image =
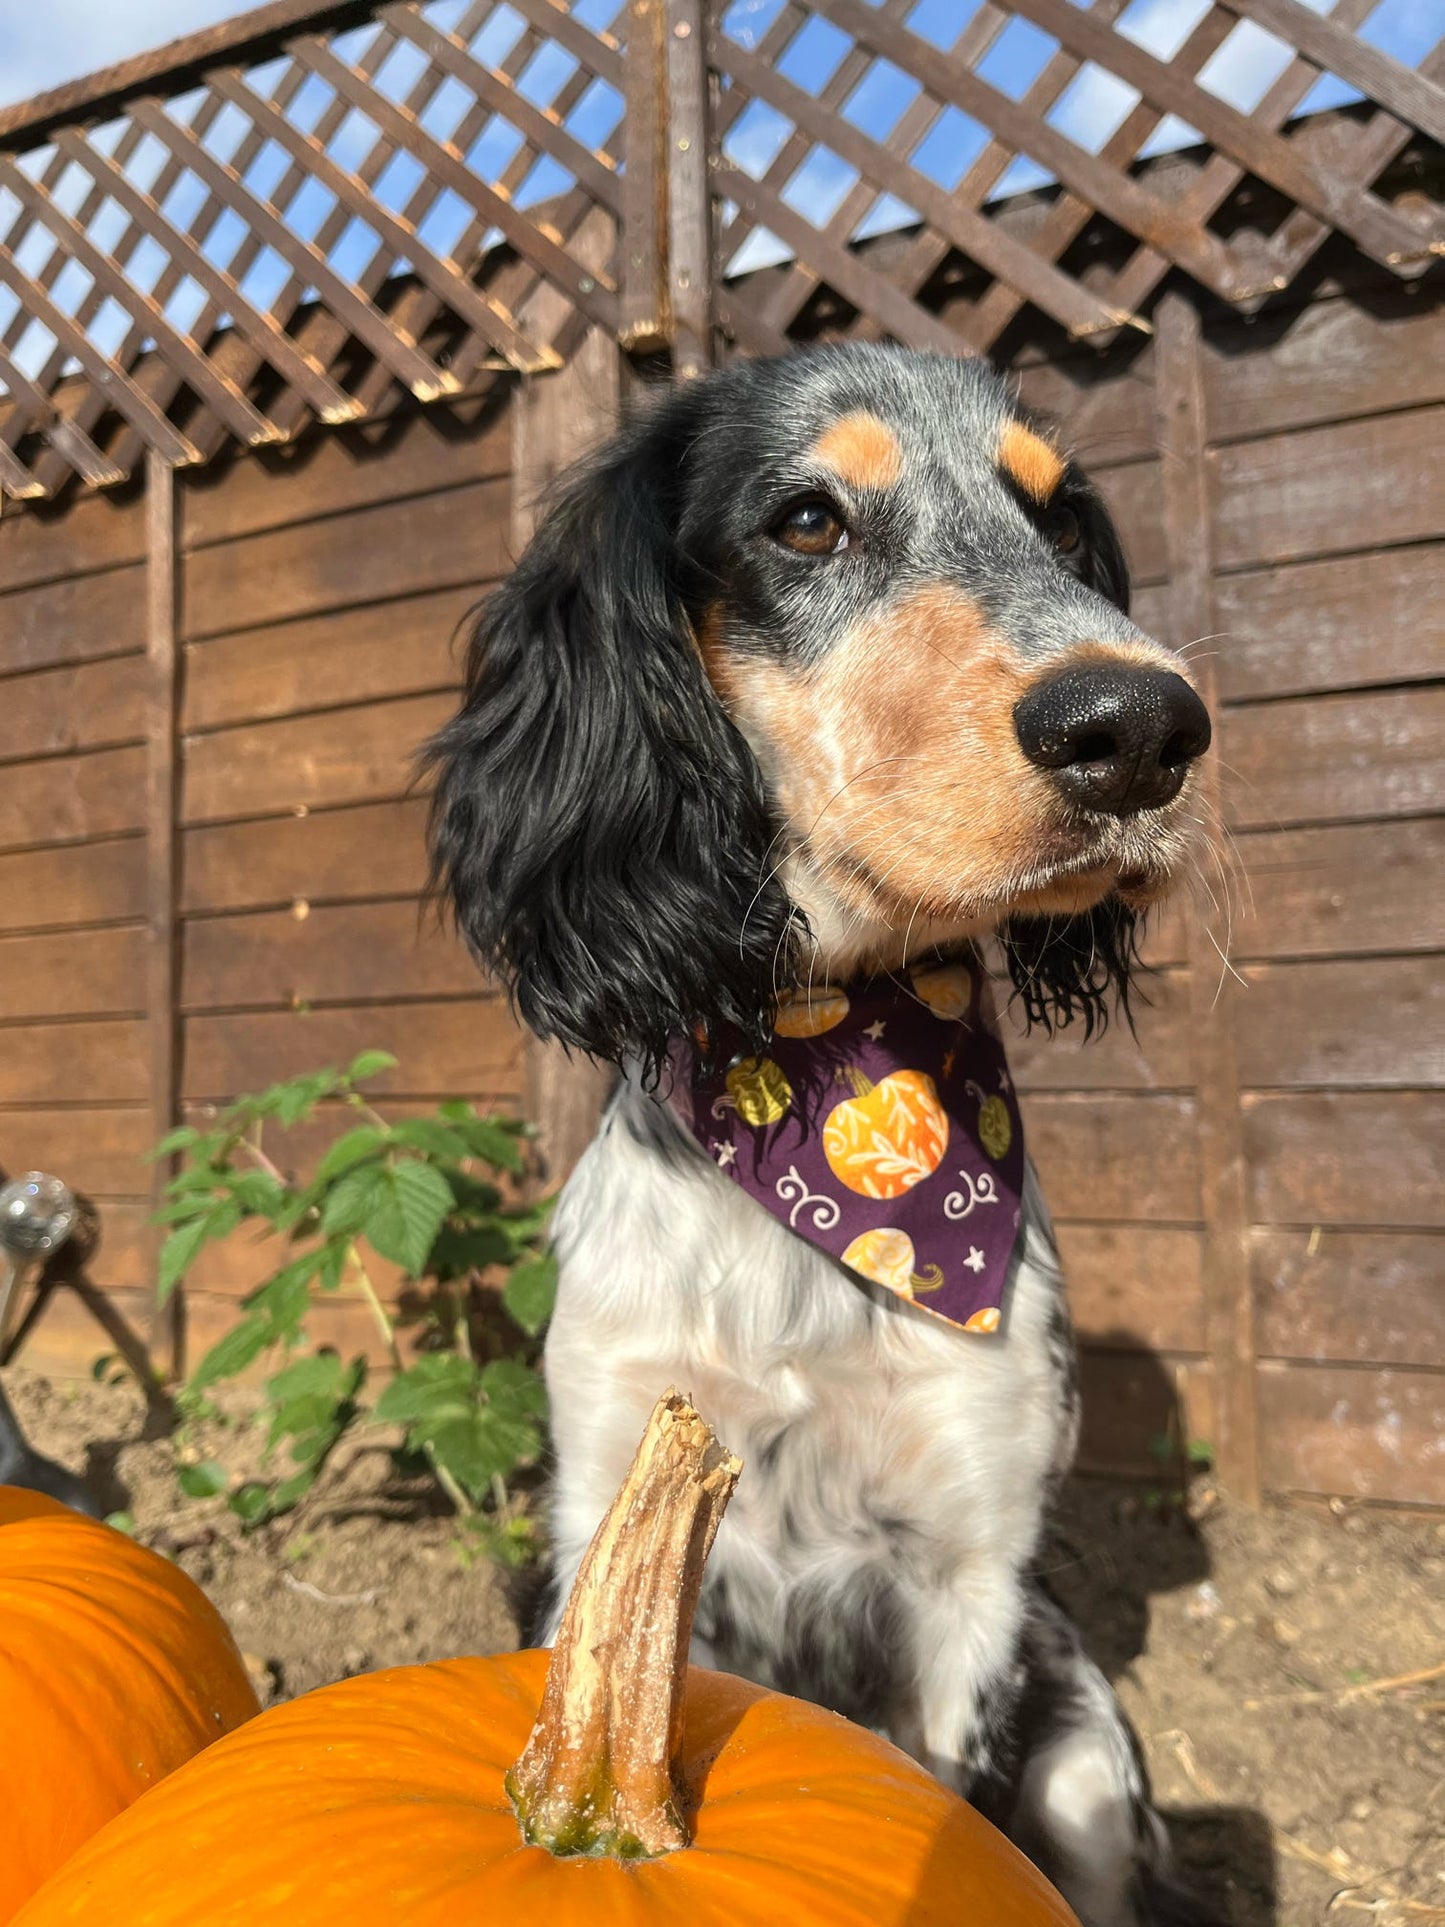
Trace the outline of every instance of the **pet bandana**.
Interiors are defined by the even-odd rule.
[[[739,1057],[711,1074],[700,1073],[690,1048],[674,1051],[671,1103],[686,1127],[725,1174],[791,1230],[865,1276],[964,1330],[988,1333],[998,1328],[1009,1263],[1020,1232],[1025,1159],[1022,1122],[981,968],[976,961],[929,965],[856,985],[801,988],[780,999],[773,1040],[765,1057]]]

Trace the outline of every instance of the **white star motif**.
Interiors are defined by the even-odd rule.
[[[1009,1076],[1006,1070],[1001,1068],[998,1077],[999,1087],[1001,1091],[1008,1091],[1012,1088]]]
[[[873,1024],[865,1028],[864,1034],[876,1042],[881,1040],[887,1027],[882,1020],[876,1020]]]
[[[716,1146],[716,1160],[719,1168],[727,1168],[734,1163],[737,1155],[735,1145],[729,1142]]]
[[[986,1261],[984,1252],[977,1247],[970,1247],[970,1251],[964,1262],[965,1266],[977,1274],[983,1270]]]

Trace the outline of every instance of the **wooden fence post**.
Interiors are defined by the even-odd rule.
[[[148,1057],[150,1066],[149,1131],[153,1142],[171,1130],[179,1120],[178,841],[178,501],[173,464],[152,449],[146,460],[146,594],[147,694],[146,871]],[[159,1369],[179,1376],[184,1366],[184,1288],[177,1288],[166,1307],[157,1311],[150,1336]],[[158,1209],[174,1160],[161,1160],[151,1168],[152,1207]],[[151,1242],[153,1279],[164,1232],[155,1226]]]
[[[666,27],[668,226],[668,282],[672,312],[674,369],[684,379],[701,373],[714,364],[713,313],[713,248],[709,164],[712,154],[709,83],[702,0],[667,0]]]
[[[1260,1495],[1257,1431],[1253,1300],[1249,1261],[1245,1158],[1234,1030],[1236,984],[1226,960],[1229,933],[1226,903],[1195,900],[1188,909],[1191,1035],[1198,1113],[1206,1338],[1213,1366],[1216,1465],[1220,1481],[1239,1502],[1255,1507]],[[1181,293],[1168,292],[1156,310],[1156,407],[1169,583],[1170,640],[1177,649],[1211,633],[1213,608],[1202,329],[1197,309]],[[1208,756],[1198,775],[1203,813],[1223,836],[1219,755]],[[1191,674],[1219,729],[1218,682],[1211,653],[1191,662]]]
[[[519,380],[513,395],[512,537],[514,554],[520,555],[532,533],[538,496],[563,468],[611,434],[619,421],[623,358],[615,340],[606,330],[590,327],[563,369]],[[546,1175],[552,1184],[564,1181],[593,1135],[612,1080],[611,1072],[582,1056],[569,1056],[559,1045],[528,1037],[525,1045],[524,1098],[526,1114],[537,1127]],[[590,271],[603,271],[622,241],[615,224],[604,210],[595,210],[574,236],[573,249]],[[551,339],[567,308],[565,297],[543,285],[523,311],[524,323],[538,322],[551,330],[544,338]]]

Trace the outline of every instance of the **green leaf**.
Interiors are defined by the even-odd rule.
[[[342,1081],[341,1075],[333,1069],[327,1069],[297,1078],[275,1089],[275,1113],[282,1126],[288,1128],[309,1115],[317,1102],[337,1089]]]
[[[289,1197],[287,1187],[270,1173],[258,1169],[237,1174],[229,1183],[230,1194],[243,1211],[250,1215],[262,1216],[274,1223],[284,1209]]]
[[[482,1394],[495,1408],[512,1416],[543,1418],[547,1411],[547,1398],[545,1386],[538,1372],[520,1360],[500,1359],[483,1366],[480,1376]]]
[[[477,1179],[465,1170],[448,1169],[445,1174],[458,1210],[473,1215],[490,1215],[496,1212],[501,1203],[501,1194],[495,1186]]]
[[[441,1108],[441,1114],[465,1139],[469,1154],[503,1170],[516,1173],[523,1167],[516,1125],[509,1120],[479,1117],[470,1106],[462,1103],[446,1103]]]
[[[436,1236],[453,1205],[452,1192],[443,1175],[425,1162],[409,1161],[383,1169],[384,1185],[369,1207],[361,1230],[378,1254],[398,1264],[413,1278],[421,1275]]]
[[[413,1367],[391,1378],[372,1413],[378,1423],[410,1425],[419,1420],[468,1411],[480,1392],[480,1371],[472,1361],[454,1353],[435,1352],[424,1355]]]
[[[212,1214],[208,1212],[206,1216],[187,1223],[169,1234],[159,1252],[157,1301],[164,1305],[211,1234]]]
[[[278,1482],[272,1491],[269,1516],[276,1516],[292,1509],[315,1483],[320,1467],[316,1465],[301,1469]]]
[[[375,1049],[361,1052],[347,1068],[344,1078],[347,1083],[353,1084],[366,1081],[396,1066],[398,1061],[394,1056],[384,1050]]]
[[[344,1281],[350,1245],[350,1239],[344,1237],[332,1241],[323,1247],[317,1274],[322,1291],[335,1292]]]
[[[271,1322],[263,1312],[257,1311],[248,1314],[208,1350],[189,1380],[189,1390],[198,1392],[221,1380],[236,1375],[253,1362],[272,1340]]]
[[[228,1496],[228,1507],[249,1527],[263,1522],[271,1515],[271,1490],[262,1482],[253,1480],[246,1483]]]
[[[134,1537],[136,1532],[136,1521],[133,1513],[127,1510],[119,1510],[106,1515],[104,1523],[129,1537]]]
[[[338,1396],[350,1370],[345,1361],[336,1352],[328,1350],[311,1354],[294,1361],[267,1379],[266,1394],[273,1405],[280,1407],[293,1400],[317,1395]]]
[[[353,1235],[359,1231],[387,1187],[389,1176],[388,1168],[380,1164],[366,1164],[345,1174],[338,1180],[327,1199],[322,1214],[322,1228],[328,1234]]]
[[[183,1493],[192,1498],[199,1499],[213,1497],[225,1490],[229,1481],[225,1469],[216,1460],[209,1460],[197,1465],[178,1467],[177,1481]]]
[[[155,1162],[189,1148],[199,1142],[202,1134],[196,1127],[184,1126],[168,1132],[146,1155],[147,1162]]]
[[[434,1242],[427,1267],[443,1283],[466,1277],[473,1270],[481,1271],[492,1265],[507,1263],[513,1257],[513,1245],[495,1223],[476,1226],[459,1226],[450,1221],[443,1225]]]
[[[387,1134],[375,1126],[365,1125],[348,1131],[332,1144],[317,1167],[315,1181],[316,1186],[324,1186],[354,1167],[377,1154],[387,1142]]]
[[[555,1302],[557,1282],[557,1267],[555,1259],[549,1255],[518,1264],[510,1273],[503,1290],[503,1300],[508,1312],[528,1335],[535,1337],[550,1318]]]
[[[468,1144],[464,1134],[440,1119],[428,1117],[404,1119],[391,1129],[393,1143],[423,1152],[428,1156],[455,1161],[463,1160],[468,1154]]]

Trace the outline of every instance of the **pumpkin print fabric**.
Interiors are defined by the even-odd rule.
[[[1020,1228],[1025,1156],[1022,1122],[979,964],[972,962],[929,963],[906,976],[797,988],[781,998],[776,1031],[764,1057],[740,1056],[704,1075],[691,1048],[679,1046],[672,1061],[671,1103],[682,1121],[723,1173],[783,1223],[863,1276],[970,1333],[1000,1330],[1005,1287]]]

